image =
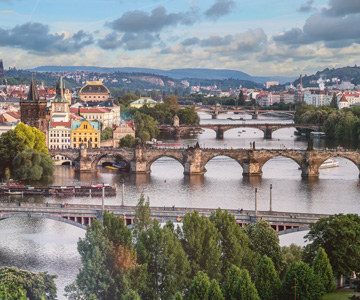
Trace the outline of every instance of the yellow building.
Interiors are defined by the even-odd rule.
[[[71,144],[72,148],[79,148],[83,142],[86,148],[96,148],[100,147],[100,122],[90,122],[84,119],[80,122],[76,122],[76,121],[71,123]]]
[[[82,87],[79,92],[80,100],[86,102],[101,102],[106,101],[108,100],[110,96],[110,92],[108,88],[107,87],[103,85],[101,81],[87,81],[85,86]]]

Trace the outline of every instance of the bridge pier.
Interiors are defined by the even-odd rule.
[[[224,130],[222,128],[218,127],[218,129],[216,131],[216,139],[223,139],[224,137]]]
[[[79,159],[75,161],[75,171],[78,172],[89,172],[93,171],[92,160],[91,158],[87,156],[87,150],[84,144],[81,144],[80,147],[80,154]]]
[[[135,150],[135,156],[133,160],[131,160],[130,165],[130,172],[133,173],[139,174],[150,173],[150,168],[148,165],[147,161],[143,159],[143,149],[139,147],[138,146]]]
[[[264,138],[267,139],[272,139],[272,130],[271,128],[267,123],[265,129],[264,134]]]
[[[218,119],[218,115],[219,114],[216,113],[212,114],[212,119]]]
[[[243,163],[242,168],[243,166],[243,171],[242,175],[244,176],[251,177],[255,177],[262,176],[262,169],[261,165],[257,161],[250,159],[250,160]]]
[[[205,167],[202,166],[202,150],[199,148],[191,148],[186,152],[184,160],[184,174],[187,175],[200,175],[205,173],[206,171]]]
[[[259,117],[258,113],[256,112],[252,115],[252,119],[256,119],[256,121]]]
[[[179,139],[180,138],[181,130],[179,128],[175,127],[176,128],[172,131],[172,135],[175,139]]]

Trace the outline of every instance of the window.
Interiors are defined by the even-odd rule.
[[[99,139],[95,138],[95,142],[99,141],[97,140]]]
[[[76,142],[76,139],[75,136],[73,141]]]
[[[84,138],[85,143],[87,140],[87,138]]]

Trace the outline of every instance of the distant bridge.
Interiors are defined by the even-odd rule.
[[[112,157],[127,163],[132,173],[149,173],[151,169],[151,165],[160,158],[165,157],[169,157],[174,159],[180,163],[184,168],[184,174],[190,175],[203,174],[206,172],[206,164],[212,159],[218,156],[225,156],[233,159],[240,164],[243,170],[243,176],[261,176],[263,167],[266,162],[275,157],[286,157],[291,159],[296,162],[301,169],[301,176],[306,177],[315,177],[319,175],[319,169],[321,165],[325,160],[336,157],[340,157],[345,158],[351,161],[360,169],[360,152],[356,150],[316,150],[311,149],[306,150],[294,149],[255,149],[255,145],[250,149],[204,149],[197,146],[184,149],[152,148],[146,148],[138,147],[134,149],[126,148],[94,148],[86,149],[83,144],[80,149],[52,149],[48,151],[51,156],[61,155],[66,157],[74,163],[76,171],[87,172],[96,171],[99,161],[105,157]]]
[[[0,220],[16,218],[40,218],[49,219],[62,222],[84,229],[88,226],[91,226],[94,219],[102,220],[103,212],[101,205],[75,204],[71,204],[70,206],[61,208],[59,204],[22,203],[20,207],[12,204],[0,203]],[[270,226],[281,234],[291,233],[297,231],[308,230],[310,224],[314,223],[321,218],[330,216],[323,214],[301,213],[278,212],[272,211],[258,211],[255,216],[255,211],[246,210],[241,212],[229,209],[227,211],[235,217],[237,223],[242,227],[261,219],[269,222]],[[151,217],[165,223],[166,221],[178,222],[183,220],[185,214],[197,210],[200,214],[208,217],[217,210],[213,209],[201,208],[177,208],[165,207],[151,207]],[[136,207],[132,206],[123,206],[105,205],[103,210],[106,210],[124,218],[126,225],[130,225],[134,223],[135,211]]]
[[[260,130],[264,132],[264,139],[271,139],[274,131],[285,128],[299,128],[308,129],[314,131],[321,131],[322,124],[315,123],[313,124],[291,123],[248,123],[242,122],[244,123],[232,124],[210,124],[188,125],[173,126],[169,125],[159,125],[160,132],[161,131],[171,132],[175,136],[179,136],[183,133],[188,130],[205,129],[210,129],[216,131],[216,139],[223,139],[225,131],[232,129],[239,128],[255,128]]]
[[[237,108],[233,106],[196,106],[198,105],[194,106],[196,111],[199,112],[203,112],[212,115],[212,119],[217,119],[220,114],[232,113],[239,114],[247,114],[252,116],[252,119],[258,119],[259,116],[265,114],[280,114],[288,117],[293,118],[295,114],[295,111],[287,110],[270,110],[248,109],[243,107]]]

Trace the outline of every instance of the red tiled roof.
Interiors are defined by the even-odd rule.
[[[339,102],[348,102],[346,99],[345,95],[342,95],[342,96]]]
[[[16,112],[9,112],[11,111],[7,112],[7,114],[16,119],[20,119],[21,118],[21,114],[20,111]]]
[[[76,114],[70,113],[69,116],[70,119],[73,120],[79,120],[84,119]]]
[[[110,109],[106,108],[89,108],[85,107],[87,108],[80,108],[80,113],[107,113],[111,111]],[[70,112],[75,113],[77,113],[78,112],[78,108],[70,108]]]
[[[50,123],[49,127],[64,126],[64,127],[71,128],[71,122],[50,122]]]

